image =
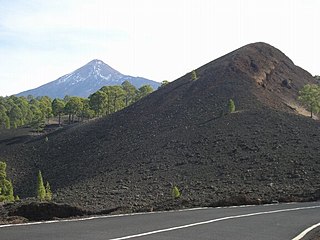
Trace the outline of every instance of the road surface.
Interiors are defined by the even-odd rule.
[[[218,208],[209,208],[180,211],[138,214],[132,215],[108,216],[102,216],[90,219],[59,221],[48,223],[35,223],[26,225],[4,226],[0,226],[0,235],[1,240],[44,240],[56,239],[71,240],[119,240],[126,239],[153,240],[168,239],[172,240],[181,239],[185,240],[192,239],[225,240],[223,239],[242,240],[270,240],[274,239],[279,240],[286,240],[295,238],[300,233],[307,228],[315,224],[320,222],[320,202],[312,202],[310,203],[299,203],[253,206]]]

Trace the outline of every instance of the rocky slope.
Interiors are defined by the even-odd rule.
[[[215,206],[220,204],[249,203],[301,200],[312,200],[320,198],[319,162],[320,128],[319,122],[299,114],[297,99],[298,90],[305,84],[314,82],[313,77],[306,71],[294,65],[292,61],[279,50],[265,43],[253,43],[236,50],[197,69],[198,80],[192,80],[190,73],[169,84],[129,107],[108,117],[53,132],[47,135],[49,140],[45,142],[44,137],[18,136],[10,138],[4,130],[0,136],[0,158],[7,160],[8,174],[12,179],[17,193],[22,197],[33,195],[37,172],[40,168],[45,179],[51,183],[56,201],[80,206],[92,210],[111,209],[121,206],[135,211],[143,209],[166,209],[169,205],[198,206]],[[170,191],[173,184],[178,186],[182,191],[182,199],[172,203]],[[226,115],[228,99],[235,101],[237,111]]]

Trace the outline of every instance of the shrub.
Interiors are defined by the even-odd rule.
[[[41,171],[39,170],[38,176],[37,193],[37,198],[41,201],[51,201],[52,199],[52,193],[51,188],[49,182],[46,182],[46,187],[44,184]]]
[[[37,189],[37,198],[41,201],[45,200],[46,195],[46,191],[44,185],[41,171],[39,170],[38,174]]]
[[[306,84],[299,92],[299,98],[298,98],[301,102],[307,106],[307,110],[311,111],[310,112],[310,117],[313,118],[313,114],[315,113],[319,113],[320,109],[320,86],[316,84]]]
[[[230,98],[228,105],[229,112],[231,113],[235,112],[235,105],[233,100],[231,99]]]
[[[13,186],[11,181],[7,179],[6,178],[6,163],[1,161],[0,161],[0,202],[6,201],[8,202],[12,202],[14,201]]]
[[[50,201],[52,200],[52,193],[49,182],[46,183],[45,192],[46,190],[45,200]]]
[[[175,199],[177,199],[181,197],[181,194],[177,186],[174,186],[172,189],[172,197]]]
[[[195,70],[194,70],[191,72],[192,76],[192,80],[197,80],[198,79],[197,74]]]

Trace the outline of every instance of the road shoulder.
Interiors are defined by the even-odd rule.
[[[318,227],[316,228],[311,231],[305,236],[301,239],[304,240],[320,240],[320,227]]]

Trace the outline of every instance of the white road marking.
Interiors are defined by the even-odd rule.
[[[295,211],[309,209],[320,208],[320,204],[316,206],[302,207],[287,209],[269,211],[252,213],[240,215],[231,216],[227,217],[219,218],[201,222],[198,222],[190,224],[173,227],[169,228],[156,230],[148,232],[132,235],[109,239],[110,240],[121,240],[135,238],[149,235],[161,233],[171,231],[187,228],[202,225],[211,223],[221,221],[232,219],[248,217],[260,215],[277,213],[284,212]]]
[[[147,212],[129,213],[125,214],[109,215],[102,215],[89,217],[81,218],[70,219],[54,220],[45,221],[31,222],[26,223],[10,224],[6,224],[0,225],[0,228],[10,227],[23,226],[33,225],[48,224],[64,222],[71,222],[84,221],[91,220],[109,218],[120,217],[131,216],[140,215],[157,214],[166,213],[177,212],[194,211],[201,210],[205,210],[213,207],[198,207],[196,208],[183,209],[173,210],[163,211]],[[252,207],[257,205],[241,205],[239,206],[234,206],[214,207],[218,209],[221,208],[237,208]],[[280,204],[264,204],[260,206],[267,206],[278,205]],[[288,203],[284,203],[282,204],[286,204]]]
[[[292,239],[293,240],[298,240],[302,239],[305,235],[317,227],[319,227],[320,225],[320,223],[316,224],[308,228],[299,234],[299,235]]]

